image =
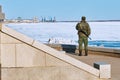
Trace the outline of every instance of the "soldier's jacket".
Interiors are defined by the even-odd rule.
[[[91,34],[91,30],[89,25],[86,21],[82,21],[76,25],[76,30],[78,30],[78,35],[81,37],[88,37],[82,32],[80,31],[84,31],[88,36]]]

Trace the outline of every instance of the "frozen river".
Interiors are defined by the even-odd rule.
[[[15,23],[7,24],[7,26],[11,28],[16,30],[17,31],[26,35],[43,43],[47,43],[49,39],[52,39],[51,43],[56,44],[69,44],[74,45],[72,44],[78,45],[77,41],[78,41],[77,31],[76,31],[75,27],[77,23],[78,22],[59,22],[49,23],[45,22],[47,23]],[[92,32],[90,36],[92,39],[93,40],[89,40],[89,46],[107,47],[110,48],[119,48],[120,50],[120,22],[89,22],[91,28],[91,32]]]

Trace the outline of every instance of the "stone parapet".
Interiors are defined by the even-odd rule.
[[[13,38],[20,41],[24,43],[26,43],[30,45],[32,45],[32,44],[34,40],[33,39],[28,37],[23,34],[19,33],[14,30],[7,27],[4,26],[6,25],[2,25],[2,27],[1,31],[5,34],[11,37],[12,38]]]
[[[28,37],[9,28],[4,25],[2,25],[0,33],[0,50],[2,69],[2,80],[20,80],[18,79],[24,80],[28,80],[31,78],[33,80],[39,78],[37,79],[41,79],[37,76],[41,76],[42,78],[41,80],[63,80],[99,80],[100,73],[99,70],[93,67],[67,55],[46,45],[39,42]],[[70,73],[73,74],[71,77]],[[36,76],[31,76],[34,74]],[[25,75],[22,74],[26,73],[25,74]],[[29,76],[30,78],[28,78]],[[61,79],[58,79],[59,78]]]

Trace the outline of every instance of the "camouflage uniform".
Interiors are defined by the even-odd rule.
[[[82,44],[84,43],[85,56],[89,55],[88,54],[88,36],[90,35],[91,31],[89,24],[85,21],[87,19],[83,16],[81,19],[81,23],[80,21],[76,26],[76,30],[78,30],[78,35],[79,39],[78,43],[79,41],[79,56],[83,55],[82,54]],[[83,34],[83,32],[84,32],[84,33]],[[86,34],[88,35],[85,35]]]

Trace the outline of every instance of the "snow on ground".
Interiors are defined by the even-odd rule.
[[[91,38],[92,36],[93,40],[99,40],[112,41],[120,41],[120,36],[119,38],[120,34],[119,32],[120,30],[120,22],[91,22],[90,24],[92,31]]]
[[[77,44],[78,39],[77,32],[75,28],[75,27],[77,23],[78,22],[57,22],[51,23],[47,22],[45,23],[15,23],[7,24],[7,26],[12,28],[28,36],[41,42],[46,43],[49,41],[51,43],[68,44],[73,44],[77,45],[78,43]],[[93,40],[89,40],[89,45],[97,46],[112,47],[120,47],[120,36],[119,38],[120,34],[119,32],[120,30],[120,22],[89,22],[91,28],[91,32],[92,32],[90,36],[92,39]]]

